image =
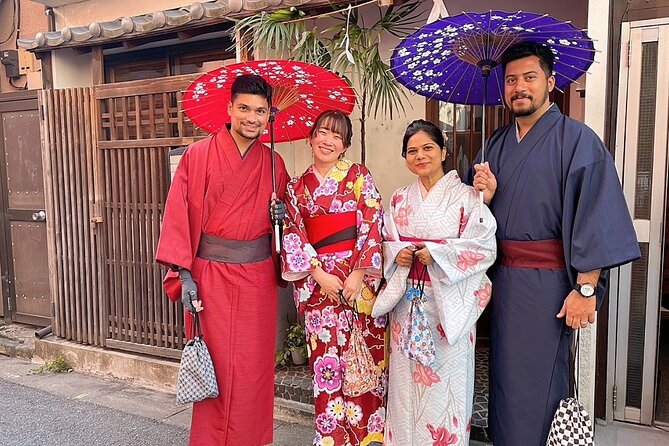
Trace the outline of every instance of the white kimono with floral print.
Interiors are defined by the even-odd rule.
[[[491,283],[484,271],[496,260],[496,221],[486,206],[480,208],[477,193],[469,186],[462,183],[454,170],[440,179],[428,193],[419,181],[395,191],[384,217],[384,273],[388,283],[377,298],[373,311],[374,316],[391,312],[391,330],[387,416],[385,442],[386,446],[468,445],[473,401],[475,338],[475,323],[490,299]],[[394,261],[399,251],[412,243],[399,237],[434,241],[425,244],[435,262],[428,266],[429,281],[425,287],[425,307],[436,349],[435,361],[430,368],[409,359],[399,350],[399,334],[412,304],[402,297],[412,282],[408,278],[410,268],[398,266]],[[482,211],[483,223],[478,222]]]

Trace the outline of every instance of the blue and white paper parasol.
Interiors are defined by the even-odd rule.
[[[558,20],[548,15],[520,11],[511,13],[493,10],[483,13],[463,13],[438,20],[422,27],[407,37],[394,49],[391,61],[391,71],[401,84],[421,95],[446,102],[470,105],[502,105],[504,88],[500,57],[507,48],[522,41],[532,41],[549,46],[555,57],[554,69],[556,88],[562,89],[585,73],[593,62],[595,50],[593,43],[586,33],[574,27],[571,23]],[[490,85],[486,95],[486,75],[489,74]]]
[[[425,97],[451,103],[470,105],[504,105],[504,77],[500,61],[502,53],[512,45],[525,41],[532,41],[548,46],[555,56],[554,66],[555,86],[561,90],[584,74],[593,62],[595,51],[593,43],[586,33],[574,27],[571,23],[556,19],[548,15],[520,11],[511,13],[502,11],[492,10],[483,13],[465,12],[428,23],[404,39],[393,51],[390,66],[396,80],[409,89]],[[485,119],[487,114],[483,112],[481,162],[485,161]]]

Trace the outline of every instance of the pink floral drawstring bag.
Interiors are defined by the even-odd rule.
[[[361,395],[374,389],[378,386],[378,377],[376,371],[376,366],[363,336],[363,326],[357,311],[357,305],[354,305],[353,317],[354,319],[350,324],[350,335],[348,345],[342,354],[343,376],[343,393],[347,396],[356,397]]]

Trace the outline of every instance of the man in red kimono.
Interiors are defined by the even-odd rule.
[[[217,398],[194,403],[189,444],[200,446],[256,446],[270,444],[273,438],[274,348],[277,312],[277,288],[275,262],[271,247],[272,219],[282,222],[284,209],[282,198],[289,177],[281,157],[276,154],[278,200],[273,200],[271,150],[257,140],[265,128],[270,112],[271,88],[260,76],[242,75],[234,81],[228,110],[230,125],[208,138],[193,144],[185,151],[175,174],[166,203],[156,261],[171,268],[164,285],[171,300],[181,300],[190,313],[198,311],[204,337],[212,358],[220,394]],[[189,334],[193,316],[186,312],[186,326]]]

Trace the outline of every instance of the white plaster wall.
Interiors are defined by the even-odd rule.
[[[52,52],[53,74],[53,88],[59,89],[64,88],[91,86],[93,85],[91,68],[92,58],[92,53],[88,53],[78,54],[74,49],[63,49]]]

